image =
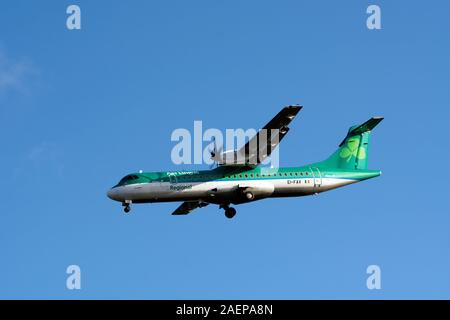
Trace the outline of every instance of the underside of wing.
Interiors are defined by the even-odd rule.
[[[268,157],[270,156],[273,151],[288,132],[289,130],[289,125],[291,122],[302,108],[302,106],[295,105],[285,107],[270,121],[251,139],[238,151],[238,154],[245,159],[244,163],[250,165],[257,165],[264,161]]]
[[[173,215],[186,215],[190,213],[192,211],[197,208],[200,208],[208,205],[208,203],[200,201],[185,201],[187,202],[183,202],[172,214]]]

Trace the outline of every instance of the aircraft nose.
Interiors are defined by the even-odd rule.
[[[107,191],[107,197],[113,200],[113,190],[111,189]]]
[[[111,188],[111,189],[107,191],[107,197],[113,200],[118,200],[118,194],[116,189],[115,188]]]

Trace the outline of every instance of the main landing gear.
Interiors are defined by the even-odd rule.
[[[122,206],[125,208],[123,209],[126,214],[128,214],[131,210],[131,201],[126,201],[122,203]]]
[[[236,214],[236,209],[232,208],[234,207],[229,207],[229,205],[221,205],[220,208],[223,208],[225,211],[225,216],[230,219],[234,217]]]

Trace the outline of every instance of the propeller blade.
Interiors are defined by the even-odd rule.
[[[211,158],[214,158],[216,154],[216,140],[214,136],[213,135],[213,140],[214,146],[213,150],[209,150],[210,154],[211,154]]]

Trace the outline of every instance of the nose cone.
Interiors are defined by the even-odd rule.
[[[119,197],[119,193],[117,189],[118,188],[111,188],[107,193],[108,198],[109,198],[116,201],[120,201]]]
[[[107,197],[113,200],[114,200],[113,197],[113,189],[111,189],[107,191]]]

